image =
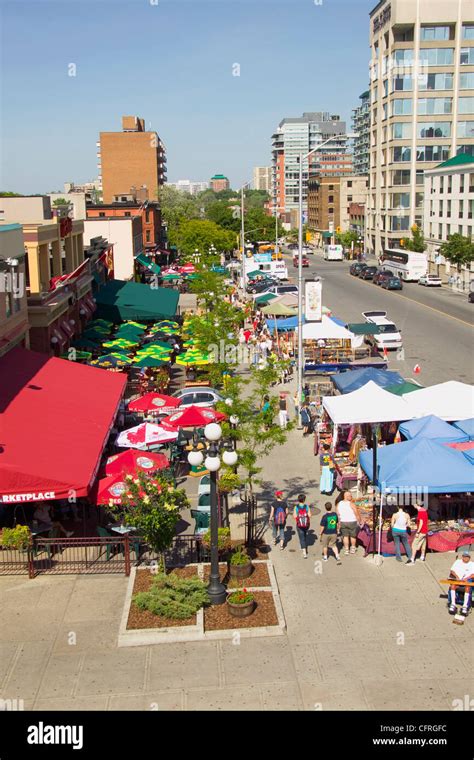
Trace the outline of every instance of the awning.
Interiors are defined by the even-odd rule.
[[[170,288],[152,288],[148,285],[132,282],[127,282],[119,280],[111,280],[97,293],[96,298],[100,316],[116,323],[129,319],[150,321],[175,316],[179,299],[179,292]]]
[[[361,369],[353,370],[335,375],[331,378],[334,385],[343,394],[351,392],[360,388],[370,381],[372,381],[382,388],[386,388],[391,385],[404,383],[403,377],[396,372],[369,367]]]
[[[144,254],[140,254],[136,257],[136,261],[146,268],[151,271],[155,274],[160,274],[161,268],[152,261]]]
[[[361,323],[347,324],[346,326],[349,331],[356,335],[374,335],[380,333],[380,326],[366,322],[367,323]]]
[[[16,347],[0,359],[0,414],[2,419],[0,442],[0,503],[17,503],[87,496],[95,478],[105,444],[114,421],[127,380],[121,373],[110,373],[73,362],[55,358]]]
[[[474,440],[474,418],[470,418],[465,420],[454,423],[454,426],[469,436],[470,440]]]
[[[373,381],[369,382],[359,389],[345,395],[323,397],[323,406],[335,424],[353,424],[376,423],[408,420],[412,418],[407,402],[402,398],[390,393],[377,385]]]
[[[403,423],[399,427],[399,431],[406,439],[413,439],[417,437],[423,437],[443,443],[461,443],[466,442],[470,439],[465,433],[451,425],[447,422],[433,415],[428,416],[416,419]]]
[[[474,386],[456,381],[450,381],[428,387],[404,397],[410,411],[409,418],[420,417],[433,414],[447,421],[456,421],[468,419],[473,416],[474,404]]]

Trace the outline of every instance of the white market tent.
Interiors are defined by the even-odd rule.
[[[410,413],[409,418],[417,418],[429,415],[434,415],[448,422],[468,419],[474,416],[474,386],[456,381],[449,381],[422,389],[414,393],[406,394],[402,397],[406,402]]]
[[[350,393],[344,395],[323,397],[323,406],[329,415],[334,424],[352,424],[375,423],[410,420],[413,416],[405,399],[397,396],[385,390],[371,380],[362,387]]]
[[[337,324],[334,320],[323,314],[321,322],[306,322],[303,326],[303,340],[340,339],[351,340],[352,346],[355,347],[361,343],[360,336],[356,336],[344,327]]]

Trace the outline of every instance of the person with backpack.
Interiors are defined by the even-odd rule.
[[[337,545],[337,536],[339,520],[338,515],[333,509],[331,502],[325,502],[325,508],[326,512],[322,517],[320,523],[321,528],[320,533],[320,538],[322,546],[323,556],[323,561],[328,561],[328,549],[332,549],[338,565],[343,564],[341,562]]]
[[[276,545],[279,537],[280,540],[280,549],[283,550],[285,542],[285,531],[286,523],[289,511],[286,501],[284,500],[282,491],[275,491],[275,499],[271,506],[269,521],[272,527],[273,540],[273,544]]]
[[[294,509],[294,516],[296,523],[296,527],[304,559],[308,557],[307,546],[307,535],[310,524],[311,512],[310,508],[306,503],[306,499],[304,494],[300,494],[298,497],[298,503]]]

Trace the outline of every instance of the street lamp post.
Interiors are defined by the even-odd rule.
[[[303,160],[307,159],[316,152],[334,140],[349,139],[355,139],[359,135],[356,133],[333,135],[315,148],[306,154],[300,153],[298,158],[299,166],[299,219],[298,242],[298,355],[297,378],[297,396],[298,414],[301,407],[303,387],[303,369],[304,365],[303,348],[303,295],[302,290],[303,284],[302,261],[303,233]]]
[[[242,287],[245,294],[246,283],[245,262],[245,230],[244,215],[245,211],[244,204],[244,189],[251,184],[250,181],[241,186],[241,234],[242,256]]]
[[[221,465],[221,452],[224,464],[233,467],[237,464],[238,456],[231,442],[218,443],[222,436],[222,430],[220,425],[216,423],[211,423],[205,426],[204,433],[206,448],[206,456],[205,461],[202,451],[197,450],[197,440],[194,441],[195,447],[188,455],[188,461],[191,466],[200,466],[204,462],[205,467],[210,473],[210,530],[211,568],[210,581],[207,589],[210,602],[213,605],[223,604],[226,600],[226,587],[220,582],[219,565],[218,533],[217,484],[217,473]]]

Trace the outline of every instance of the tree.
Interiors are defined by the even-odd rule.
[[[61,198],[55,199],[53,202],[53,206],[68,205],[69,205],[70,202],[66,199],[62,197]]]
[[[159,188],[158,195],[163,219],[166,223],[168,227],[168,240],[173,245],[177,245],[177,239],[178,229],[181,224],[192,219],[199,219],[201,216],[200,206],[195,197],[183,192],[177,190],[167,185],[164,185]]]
[[[470,238],[457,233],[448,236],[447,242],[443,243],[440,249],[440,254],[451,263],[455,264],[459,271],[461,266],[470,264],[470,262],[474,261],[474,244]]]
[[[413,237],[410,239],[405,239],[400,241],[401,247],[414,252],[424,252],[427,247],[422,230],[416,225],[413,225],[411,229]]]
[[[356,242],[357,243],[359,236],[357,232],[352,230],[342,233],[337,234],[336,237],[338,244],[342,245],[345,249],[351,249],[353,241],[355,246]]]
[[[136,528],[138,533],[155,552],[161,556],[161,563],[164,568],[164,553],[171,545],[176,532],[176,526],[180,516],[180,510],[189,508],[190,504],[184,491],[174,487],[171,480],[162,473],[150,477],[140,472],[136,478],[130,475],[124,476],[128,488],[121,496],[121,505],[110,505],[107,510],[118,517],[123,517],[127,524]]]
[[[268,215],[262,208],[251,208],[245,211],[245,229],[249,230],[249,234],[253,240],[264,240],[275,241],[275,217]],[[278,221],[278,237],[283,233],[283,228]]]
[[[0,193],[0,197],[23,197],[22,194],[13,192],[11,191],[3,191],[1,192]]]
[[[224,228],[237,232],[239,231],[241,223],[240,218],[240,213],[234,215],[234,211],[228,206],[227,202],[218,201],[208,206],[206,213],[206,218]]]
[[[188,221],[182,221],[179,225],[176,231],[176,243],[181,252],[190,257],[197,249],[201,254],[207,254],[212,245],[220,252],[233,249],[236,243],[235,234],[230,231],[223,228],[211,221],[205,220],[192,219]]]

